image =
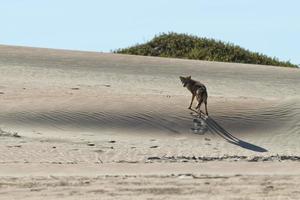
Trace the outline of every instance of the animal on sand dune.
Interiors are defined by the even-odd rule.
[[[206,116],[207,114],[208,116],[207,105],[207,100],[208,96],[206,86],[200,82],[195,80],[191,79],[191,76],[183,77],[181,76],[179,77],[183,85],[183,87],[185,87],[192,93],[192,97],[191,102],[188,108],[191,109],[195,97],[197,98],[198,104],[196,107],[197,111],[198,109],[199,114],[201,114],[201,110],[200,108],[202,103],[206,104],[205,105]]]

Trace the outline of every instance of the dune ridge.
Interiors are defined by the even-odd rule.
[[[104,128],[117,128],[125,130],[130,128],[137,129],[141,132],[154,131],[170,131],[174,133],[179,133],[179,131],[186,132],[188,127],[192,125],[192,120],[195,116],[190,114],[194,112],[187,110],[183,105],[182,107],[170,105],[158,109],[154,107],[141,105],[136,106],[134,110],[128,110],[108,109],[103,105],[98,103],[95,105],[90,105],[90,108],[76,109],[76,107],[56,110],[25,110],[20,112],[6,113],[0,113],[0,121],[22,126],[31,125],[53,127],[61,127],[61,129],[75,127],[87,128],[91,127],[100,130]],[[283,130],[288,134],[296,134],[299,127],[300,104],[298,99],[292,99],[277,103],[271,102],[275,105],[263,105],[256,104],[256,107],[239,108],[234,111],[235,107],[228,102],[225,109],[214,105],[220,102],[211,102],[212,117],[221,124],[231,127],[233,130],[245,132],[253,131],[258,132],[268,128],[269,131],[262,132],[261,134],[270,134],[278,129]],[[182,102],[182,98],[178,98],[174,101]],[[160,99],[167,104],[169,100]],[[229,114],[228,109],[234,110]],[[124,98],[122,102],[126,102]],[[177,129],[178,131],[172,130]]]

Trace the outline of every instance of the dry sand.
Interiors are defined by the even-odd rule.
[[[176,199],[197,199],[201,198],[218,199],[300,199],[300,71],[296,69],[266,66],[198,61],[73,51],[7,46],[0,46],[0,199]],[[191,111],[187,109],[192,95],[180,84],[179,75],[189,75],[207,85],[209,95],[208,106],[210,117],[201,120]],[[194,119],[201,125],[201,132],[195,130]]]

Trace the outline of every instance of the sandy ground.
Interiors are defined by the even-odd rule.
[[[196,199],[200,198],[221,199],[299,199],[300,170],[300,70],[266,66],[133,56],[86,52],[17,47],[0,45],[0,199],[174,199]],[[179,75],[189,75],[207,85],[209,96],[208,110],[211,115],[207,118],[198,118],[193,111],[187,109],[192,95],[180,84]]]

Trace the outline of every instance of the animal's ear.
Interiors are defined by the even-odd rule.
[[[188,76],[187,79],[191,79],[191,76]]]

